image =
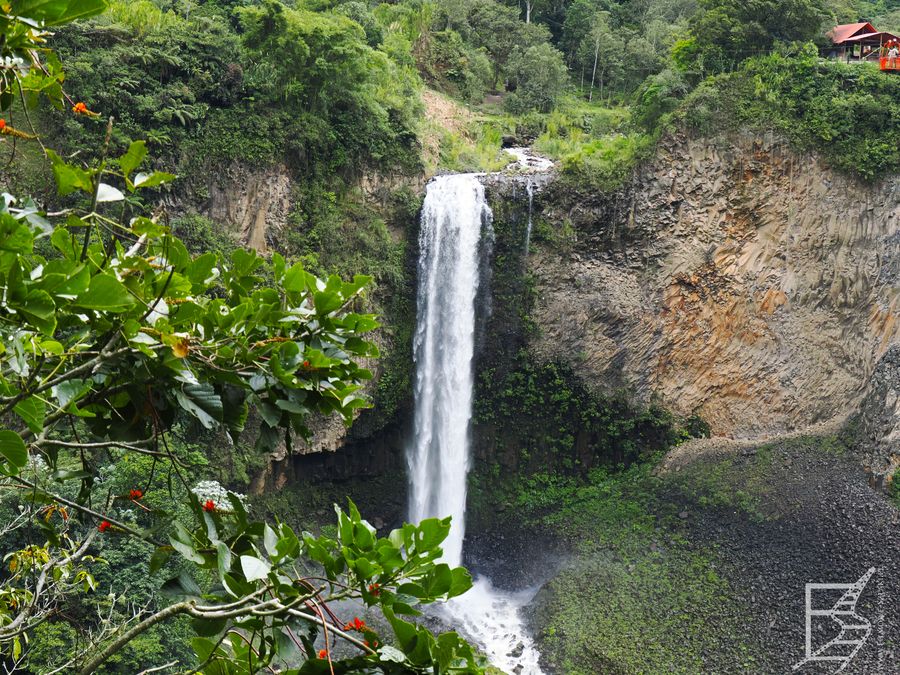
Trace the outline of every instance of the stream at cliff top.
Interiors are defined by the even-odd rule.
[[[484,188],[477,174],[460,174],[437,177],[429,183],[422,210],[419,242],[417,320],[413,355],[416,367],[414,437],[407,451],[411,489],[409,517],[413,523],[425,518],[452,516],[452,528],[444,547],[444,561],[453,566],[461,564],[465,530],[466,484],[470,461],[470,427],[474,380],[473,365],[476,325],[476,302],[482,277],[484,243],[490,240],[492,215],[486,200]],[[539,656],[520,611],[533,597],[535,588],[512,593],[496,589],[488,578],[478,576],[470,592],[445,604],[440,611],[450,623],[484,650],[492,664],[510,674],[541,675]],[[535,170],[528,154],[513,153],[519,167]]]

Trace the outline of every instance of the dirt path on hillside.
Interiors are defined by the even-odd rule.
[[[849,416],[845,414],[801,429],[770,436],[764,436],[747,439],[736,439],[724,437],[696,438],[679,445],[668,452],[658,467],[657,472],[677,471],[698,458],[745,452],[766,445],[775,444],[804,437],[821,437],[839,433],[846,423]]]

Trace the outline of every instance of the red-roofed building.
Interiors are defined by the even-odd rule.
[[[900,44],[900,37],[890,33],[877,30],[869,21],[835,26],[827,35],[834,45],[826,51],[829,58],[838,58],[850,61],[865,61],[880,62],[883,70],[900,70],[900,62],[888,58],[888,53],[893,45]]]
[[[872,24],[867,22],[862,23],[846,24],[836,26],[825,35],[838,45],[845,43],[850,38],[865,34],[877,33],[878,32]]]

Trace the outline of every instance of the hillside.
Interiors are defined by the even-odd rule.
[[[869,628],[843,673],[891,673],[896,657],[898,571],[898,323],[900,196],[900,74],[889,67],[900,11],[894,0],[480,0],[368,2],[355,0],[14,0],[0,7],[0,490],[0,662],[8,673],[359,673],[783,673],[803,659],[805,583],[853,583],[875,568],[853,605]],[[839,23],[857,31],[845,44],[830,38]]]

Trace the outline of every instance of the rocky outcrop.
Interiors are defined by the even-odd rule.
[[[607,389],[626,389],[645,401],[656,400],[682,414],[698,413],[710,423],[715,434],[755,437],[787,431],[855,410],[878,359],[898,336],[897,306],[900,287],[900,180],[894,177],[872,187],[832,171],[815,156],[800,156],[777,138],[742,135],[715,140],[672,137],[662,141],[656,158],[638,171],[629,186],[615,195],[574,199],[562,186],[552,189],[542,198],[545,221],[575,229],[568,245],[532,254],[530,268],[537,282],[533,317],[541,330],[530,347],[543,358],[567,360],[590,384]]]
[[[260,169],[256,169],[235,162],[223,171],[210,174],[207,187],[209,196],[203,212],[213,220],[224,225],[244,244],[261,252],[267,251],[267,240],[285,231],[291,207],[291,178],[287,168],[283,164]]]
[[[892,345],[878,362],[860,406],[858,415],[854,419],[851,427],[854,433],[857,450],[860,454],[874,487],[887,488],[900,464],[900,345]]]
[[[309,440],[292,433],[290,453],[286,442],[282,441],[266,457],[265,465],[253,477],[250,488],[250,494],[260,494],[269,489],[279,490],[303,473],[311,465],[296,460],[308,455],[335,454],[340,449],[342,454],[349,451],[348,447],[354,445],[354,430],[357,419],[374,411],[356,409],[354,417],[354,426],[347,426],[337,414],[326,415],[315,413],[309,417],[306,423],[310,433]],[[369,400],[373,399],[376,385],[383,372],[384,364],[378,358],[361,358],[358,365],[373,372],[373,378],[363,383],[362,395]],[[383,353],[393,348],[393,339],[380,329],[366,336]],[[339,466],[345,475],[357,475],[348,469],[347,458],[341,458],[338,462],[329,464],[329,460],[324,460],[324,465]],[[375,451],[376,460],[366,459],[367,463],[373,461],[380,466],[389,463]],[[259,419],[250,425],[248,436],[255,439]],[[364,474],[368,465],[360,461],[358,470]],[[385,443],[381,438],[372,440],[372,446]],[[367,436],[362,430],[358,435]]]

